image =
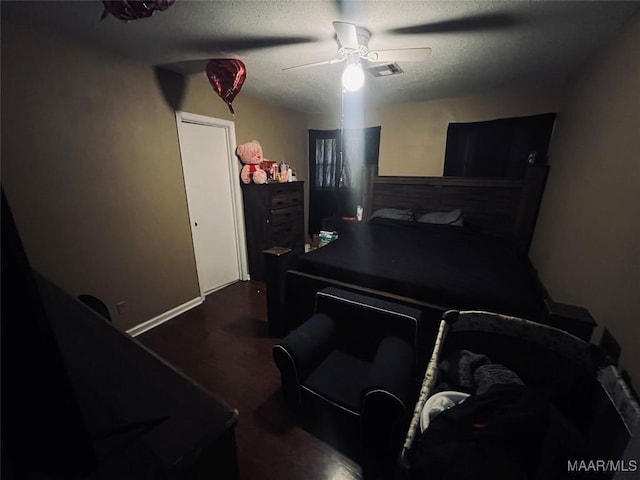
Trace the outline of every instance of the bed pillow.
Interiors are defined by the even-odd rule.
[[[399,220],[413,220],[413,213],[411,210],[390,208],[382,208],[374,211],[370,218],[385,218]]]
[[[417,221],[423,223],[442,224],[459,226],[463,226],[463,220],[462,213],[460,209],[456,209],[448,212],[433,212],[425,214],[418,218]]]

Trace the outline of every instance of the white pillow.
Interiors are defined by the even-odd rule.
[[[384,209],[379,209],[373,212],[371,218],[379,217],[399,220],[412,220],[413,214],[411,210],[400,209],[390,208],[382,208]]]
[[[431,212],[423,215],[417,219],[418,222],[436,224],[443,224],[459,226],[463,226],[463,222],[462,213],[460,209],[456,209],[449,212]]]

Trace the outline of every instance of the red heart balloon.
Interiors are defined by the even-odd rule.
[[[102,21],[109,13],[120,20],[127,21],[150,17],[156,11],[163,11],[170,7],[176,0],[148,0],[144,1],[128,0],[103,0],[104,10],[101,19]]]
[[[232,114],[235,114],[232,106],[232,102],[241,89],[246,77],[246,68],[243,62],[237,59],[211,59],[206,66],[206,74],[208,79],[214,90],[227,104]]]

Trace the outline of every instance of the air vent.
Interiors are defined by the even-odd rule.
[[[379,65],[381,64],[371,65],[365,69],[374,77],[385,77],[404,73],[402,69],[395,63],[392,63]]]

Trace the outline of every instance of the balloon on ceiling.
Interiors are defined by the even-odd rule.
[[[232,114],[235,114],[232,105],[233,100],[240,91],[243,84],[246,78],[246,68],[243,62],[237,59],[211,59],[206,66],[206,75],[213,89],[228,106]]]
[[[173,5],[176,0],[103,0],[104,10],[100,20],[103,20],[109,13],[120,20],[127,21],[150,17],[156,11],[163,11]]]

